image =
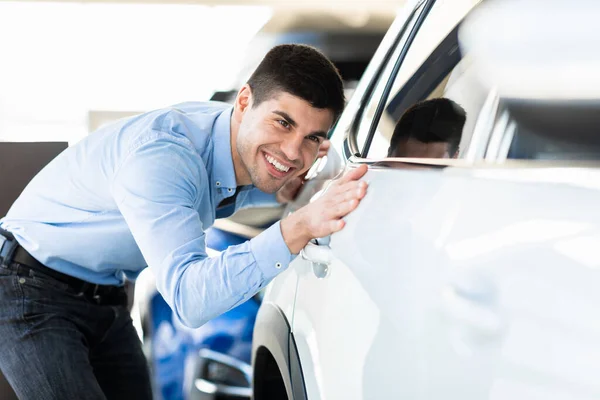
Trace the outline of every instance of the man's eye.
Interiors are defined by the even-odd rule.
[[[320,137],[315,135],[311,135],[307,137],[308,139],[317,143],[321,142],[320,141]]]
[[[278,120],[278,123],[284,127],[284,128],[289,129],[290,125],[287,121],[283,120]]]

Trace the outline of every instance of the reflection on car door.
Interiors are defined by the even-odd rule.
[[[315,274],[317,267],[307,260],[300,261],[300,277],[293,324],[293,331],[303,367],[309,398],[410,398],[417,399],[424,395],[427,384],[426,345],[434,342],[426,336],[433,333],[432,324],[422,310],[432,309],[435,302],[434,293],[439,293],[441,280],[438,270],[441,263],[439,226],[447,223],[447,204],[439,204],[435,194],[444,189],[445,184],[437,171],[407,166],[404,170],[372,167],[366,177],[370,184],[369,193],[356,211],[347,218],[346,228],[331,238],[332,259],[327,276],[319,279]],[[389,186],[390,173],[403,182],[402,186]],[[304,366],[313,365],[315,370],[308,370]]]

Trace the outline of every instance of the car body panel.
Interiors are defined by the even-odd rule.
[[[448,398],[474,399],[489,398],[524,398],[523,393],[563,392],[571,398],[591,398],[600,394],[594,371],[600,371],[600,320],[589,317],[600,303],[600,294],[596,289],[600,283],[600,258],[594,255],[594,249],[600,242],[600,214],[584,214],[563,204],[579,204],[587,210],[599,199],[600,193],[562,183],[538,182],[540,171],[531,170],[447,169],[441,170],[371,169],[365,178],[370,183],[369,193],[355,212],[347,218],[346,228],[332,237],[330,245],[334,258],[324,279],[314,277],[311,262],[299,258],[294,265],[302,277],[299,284],[293,330],[302,364],[309,399],[409,398],[413,399]],[[534,177],[525,181],[523,177],[528,171]]]

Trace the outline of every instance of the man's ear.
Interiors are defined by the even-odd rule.
[[[247,109],[251,108],[252,102],[252,92],[250,86],[246,83],[238,92],[234,104],[234,117],[238,123],[241,122],[243,116]]]

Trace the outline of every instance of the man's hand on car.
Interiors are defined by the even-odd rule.
[[[284,240],[293,254],[298,254],[307,243],[314,238],[325,237],[342,229],[345,224],[343,218],[355,209],[366,193],[367,183],[359,180],[364,176],[368,169],[366,165],[361,165],[360,167],[347,171],[342,177],[334,181],[321,197],[299,209],[281,221],[281,229]]]

